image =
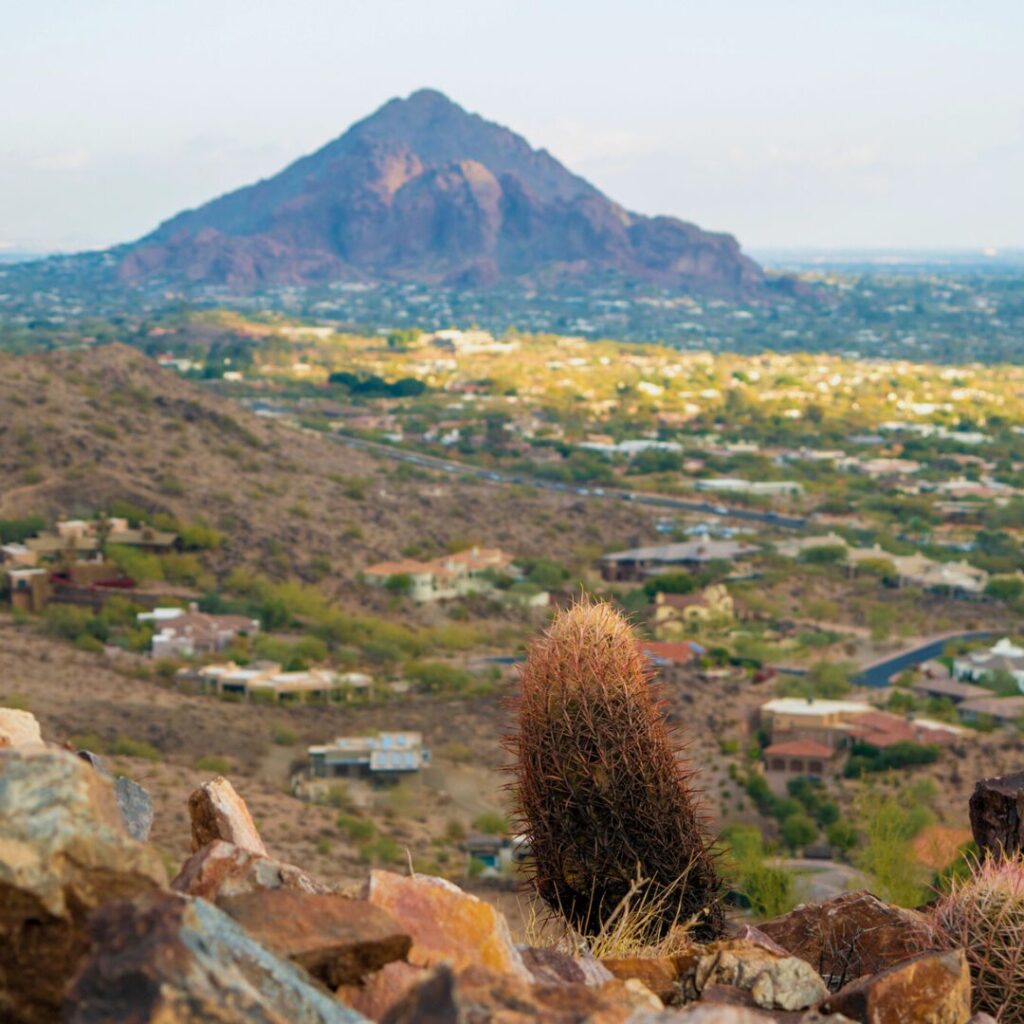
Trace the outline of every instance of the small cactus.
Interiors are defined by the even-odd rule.
[[[679,757],[652,686],[652,673],[629,624],[607,604],[582,602],[557,615],[547,632],[532,641],[521,675],[521,693],[517,701],[519,730],[508,745],[516,756],[514,791],[523,832],[531,848],[532,883],[540,897],[581,935],[598,936],[628,901],[642,907],[648,939],[655,943],[676,925],[690,924],[695,937],[709,940],[723,931],[721,887],[702,814],[690,784],[696,771]]]
[[[932,912],[932,919],[941,945],[964,949],[972,972],[974,1009],[992,1014],[1003,1024],[1024,1024],[1024,862],[1018,857],[991,855],[982,860],[975,861],[966,877],[953,879],[948,893],[938,901]]]

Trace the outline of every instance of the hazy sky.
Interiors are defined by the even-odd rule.
[[[391,97],[425,86],[439,88],[467,108],[516,129],[634,211],[675,215],[736,234],[745,246],[872,246],[961,247],[1024,246],[1024,0],[773,0],[515,0],[362,0],[0,0],[0,247],[76,248],[132,239],[176,212],[268,174],[323,144]]]

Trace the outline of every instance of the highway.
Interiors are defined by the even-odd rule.
[[[520,485],[592,499],[629,501],[635,504],[749,521],[786,529],[801,530],[807,525],[807,518],[726,506],[722,504],[605,487],[582,486],[478,466],[338,433],[326,435],[349,447],[383,457],[458,476],[469,476],[495,484]]]

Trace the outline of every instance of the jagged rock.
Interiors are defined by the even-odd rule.
[[[135,841],[125,831],[111,783],[69,752],[41,746],[0,750],[0,1021],[52,1021],[60,1004],[63,987],[88,945],[84,919],[93,908],[109,901],[126,899],[166,883],[166,874],[156,851]]]
[[[530,984],[515,976],[475,965],[456,972],[445,964],[432,971],[382,1017],[382,1024],[423,1024],[437,1021],[446,1024],[500,1024],[526,1024],[533,1021],[548,1024],[624,1024],[643,1011],[656,1012],[661,1008],[660,1001],[639,983],[614,980],[597,989],[578,984]]]
[[[373,1021],[380,1021],[416,986],[424,981],[430,973],[430,969],[412,965],[405,961],[399,960],[387,964],[381,969],[370,975],[362,984],[341,986],[336,991],[337,997],[354,1009]]]
[[[122,817],[129,834],[142,842],[148,839],[154,820],[154,811],[151,797],[144,787],[127,777],[119,776],[115,780],[115,794]]]
[[[848,1018],[839,1014],[824,1015],[813,1009],[802,1014],[790,1012],[760,1010],[747,1005],[731,1003],[701,1003],[692,1003],[681,1009],[653,1014],[640,1014],[630,1018],[627,1024],[856,1024]]]
[[[781,956],[766,947],[748,940],[730,939],[711,944],[700,957],[696,966],[694,985],[698,993],[713,985],[732,986],[749,992],[755,1004],[765,1009],[802,1010],[816,1005],[829,994],[825,984],[811,965],[795,956]]]
[[[152,800],[148,792],[139,784],[124,776],[113,776],[106,768],[101,758],[90,751],[82,749],[77,751],[77,756],[99,772],[113,781],[118,805],[125,825],[130,835],[141,841],[147,840],[152,827],[154,816]]]
[[[745,940],[760,945],[782,956],[790,955],[790,951],[787,950],[758,927],[745,923],[732,923],[728,929],[727,938]]]
[[[875,973],[934,946],[931,928],[923,914],[884,903],[865,890],[858,890],[820,903],[803,905],[789,913],[761,924],[758,929],[793,955],[805,960],[817,969],[831,990],[836,990],[854,978]]]
[[[0,708],[0,748],[13,748],[37,745],[43,744],[39,723],[32,713],[24,710],[9,708]]]
[[[216,839],[220,839],[257,854],[266,855],[267,851],[245,803],[228,780],[220,776],[198,787],[189,797],[193,853]]]
[[[513,941],[504,917],[492,906],[443,879],[425,875],[403,876],[391,872],[376,870],[371,873],[364,895],[372,903],[386,910],[412,936],[413,944],[407,959],[415,965],[430,967],[445,963],[456,969],[476,964],[529,981],[532,977]]]
[[[263,948],[225,914],[204,901],[164,892],[108,905],[95,913],[91,922],[92,949],[69,988],[64,1005],[64,1024],[219,1024],[363,1024],[367,1019],[313,985],[301,971]]]
[[[970,821],[975,841],[981,851],[1020,853],[1024,848],[1024,771],[1005,776],[988,778],[977,782],[969,803]]]
[[[830,1012],[838,1012],[868,1024],[903,1024],[911,1021],[915,1024],[967,1024],[971,1016],[971,985],[969,969],[963,950],[942,953],[929,952],[905,961],[878,974],[858,979],[831,996],[822,1008]]]
[[[262,890],[221,900],[219,906],[237,922],[257,941],[273,952],[294,962],[333,989],[341,985],[357,983],[366,975],[407,954],[411,946],[411,940],[389,914],[370,903],[337,894],[313,894],[280,888],[275,890]]]
[[[527,967],[536,982],[548,983],[569,982],[599,986],[615,977],[610,970],[594,957],[575,957],[551,948],[525,947],[520,945],[519,950]]]
[[[221,840],[216,840],[202,848],[186,861],[170,885],[176,891],[203,898],[216,903],[223,899],[261,890],[288,889],[311,893],[331,893],[331,887],[296,867],[265,855],[260,855]]]
[[[665,1004],[677,1004],[683,1000],[682,981],[693,973],[699,961],[699,953],[660,957],[607,959],[600,962],[615,978],[639,980]]]

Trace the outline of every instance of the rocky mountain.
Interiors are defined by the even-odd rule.
[[[349,280],[407,281],[458,286],[487,285],[516,281],[550,284],[565,280],[599,281],[614,277],[693,291],[732,295],[758,292],[764,285],[764,274],[730,235],[712,233],[671,217],[647,217],[625,210],[543,150],[534,150],[520,135],[462,109],[439,92],[424,89],[404,99],[394,99],[331,143],[273,176],[174,217],[137,242],[114,251],[121,281],[135,283],[156,281],[224,285],[245,291],[266,286]]]

